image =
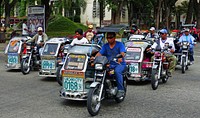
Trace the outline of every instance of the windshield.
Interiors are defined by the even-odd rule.
[[[90,54],[92,52],[98,51],[101,49],[96,46],[86,45],[75,45],[77,46],[73,46],[69,51],[69,53],[77,53],[81,54],[79,53],[84,54]]]
[[[20,41],[18,40],[14,40],[10,42],[9,45],[8,49],[8,53],[17,53],[20,47]]]
[[[42,55],[55,55],[58,47],[58,44],[51,43],[47,43],[44,48]]]
[[[128,48],[127,50],[125,59],[128,60],[139,60],[141,57],[141,48]]]
[[[86,58],[86,55],[82,55],[78,54],[79,55],[75,54],[69,54],[67,60],[66,64],[65,65],[65,69],[70,70],[83,70]]]

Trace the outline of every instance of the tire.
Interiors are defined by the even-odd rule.
[[[21,64],[21,72],[25,75],[29,73],[31,69],[30,64],[28,66],[28,58],[24,58],[26,59],[22,59]]]
[[[62,67],[63,66],[59,66],[56,73],[56,79],[59,85],[62,86],[62,74],[61,76],[60,71]]]
[[[99,113],[101,106],[101,101],[98,102],[98,100],[97,102],[100,90],[100,85],[98,85],[94,88],[90,88],[88,95],[87,102],[87,109],[91,116],[95,116]]]
[[[159,86],[158,73],[156,69],[153,69],[152,71],[151,84],[153,90],[156,90],[158,87]]]
[[[120,102],[124,101],[125,97],[126,97],[127,87],[127,78],[124,78],[124,83],[123,81],[124,88],[124,92],[125,90],[124,96],[120,98],[116,97],[115,96],[115,101],[118,103],[122,103]]]
[[[186,59],[184,56],[182,59],[181,65],[182,73],[185,73],[186,67],[186,63],[185,65],[186,61],[185,63]]]
[[[169,77],[167,73],[169,72],[166,70],[165,69],[166,73],[166,76],[162,78],[162,82],[165,83],[167,82]]]

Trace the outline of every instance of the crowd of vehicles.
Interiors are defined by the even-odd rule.
[[[35,68],[39,69],[39,76],[46,77],[55,77],[58,83],[62,86],[60,92],[60,97],[69,100],[78,100],[87,101],[87,108],[89,113],[93,116],[97,115],[101,107],[101,101],[106,98],[110,98],[114,99],[118,103],[122,102],[125,98],[126,94],[120,98],[116,97],[117,92],[116,85],[116,81],[113,70],[108,68],[109,62],[106,57],[100,56],[93,61],[92,62],[91,57],[101,50],[101,46],[106,43],[105,36],[106,32],[114,32],[119,33],[123,28],[104,27],[98,30],[98,33],[95,38],[92,39],[91,44],[82,44],[71,46],[70,44],[71,40],[67,38],[52,38],[45,42],[44,46],[42,49],[41,53],[37,50],[37,46],[33,43],[24,43],[30,38],[26,37],[15,37],[11,39],[5,51],[6,57],[7,55],[6,67],[10,69],[21,69],[22,74],[28,74],[31,70]],[[156,38],[146,38],[144,34],[137,35],[135,34],[130,34],[127,39],[123,42],[126,48],[126,54],[125,59],[127,68],[123,74],[123,84],[126,93],[127,89],[127,81],[151,81],[151,86],[153,90],[157,90],[160,80],[164,83],[166,83],[170,76],[168,75],[169,63],[166,58],[166,53],[170,47],[166,44],[166,49],[154,49],[154,53],[146,50],[155,42]],[[189,46],[188,42],[182,42],[179,47],[183,50],[176,53],[178,65],[182,66],[181,67],[182,73],[185,73],[189,66],[188,59],[189,51],[188,53]],[[176,35],[171,36],[171,38],[175,43],[177,39]],[[112,60],[116,60],[122,56],[118,55]]]

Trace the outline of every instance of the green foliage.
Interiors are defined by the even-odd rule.
[[[60,36],[73,35],[76,29],[80,28],[84,30],[84,32],[87,28],[87,27],[81,24],[77,23],[74,22],[69,19],[62,16],[55,16],[51,18],[49,22],[47,30],[47,34],[52,37],[53,36]]]

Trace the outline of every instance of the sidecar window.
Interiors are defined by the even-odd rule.
[[[128,48],[127,50],[125,59],[128,60],[139,60],[141,57],[141,48]]]
[[[84,67],[85,62],[86,58],[86,55],[82,55],[78,54],[79,55],[75,54],[70,54],[67,59],[67,63],[65,65],[65,69],[70,70],[82,70]]]
[[[8,49],[8,53],[17,53],[20,47],[20,41],[18,40],[14,40],[10,42],[9,45]]]
[[[58,47],[58,44],[51,43],[47,43],[49,44],[46,44],[42,53],[44,55],[55,55]]]

